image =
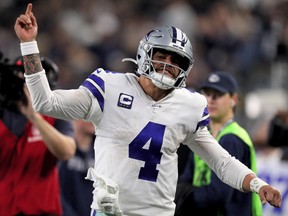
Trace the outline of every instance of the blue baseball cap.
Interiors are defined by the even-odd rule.
[[[226,93],[235,93],[237,90],[237,83],[234,77],[230,74],[226,72],[215,72],[211,73],[200,88],[200,90],[207,88],[218,90],[219,92]]]

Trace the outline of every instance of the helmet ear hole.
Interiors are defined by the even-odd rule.
[[[141,59],[141,55],[137,54],[137,56],[136,60],[140,60]]]

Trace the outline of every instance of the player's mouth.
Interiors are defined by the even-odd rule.
[[[161,73],[165,73],[163,74],[169,77],[174,78],[175,78],[173,69],[171,68],[166,67],[162,67],[160,68],[155,72]]]

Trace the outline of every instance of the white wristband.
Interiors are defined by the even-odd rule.
[[[30,41],[32,42],[28,42],[20,43],[20,47],[22,56],[33,54],[39,53],[39,51],[38,46],[36,41]]]
[[[260,193],[259,192],[260,188],[263,186],[268,185],[268,184],[259,178],[255,178],[251,180],[250,183],[250,188],[252,192]]]

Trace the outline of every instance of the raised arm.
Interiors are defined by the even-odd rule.
[[[21,51],[23,56],[25,72],[27,75],[42,71],[43,69],[40,58],[39,51],[37,46],[36,39],[38,32],[38,28],[37,21],[32,11],[32,5],[30,2],[27,6],[25,13],[20,15],[16,20],[14,28],[15,32],[21,43]]]
[[[23,57],[26,84],[31,95],[33,108],[38,112],[53,117],[67,120],[82,119],[86,117],[89,112],[92,105],[92,101],[88,92],[83,89],[59,90],[51,91],[48,81],[43,69],[36,39],[38,32],[38,27],[36,19],[32,11],[32,4],[29,3],[24,14],[21,14],[16,20],[14,28],[17,35],[20,41],[21,53]]]

